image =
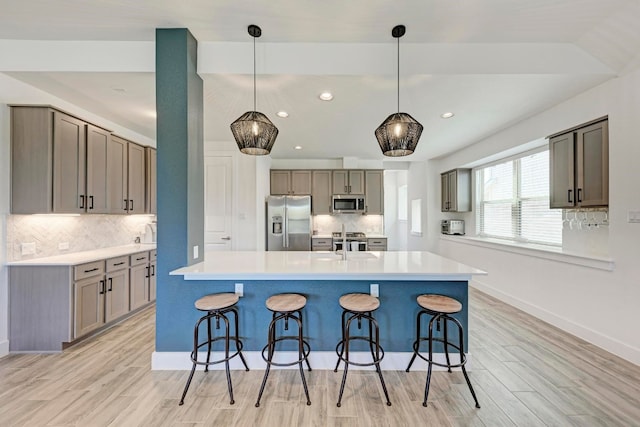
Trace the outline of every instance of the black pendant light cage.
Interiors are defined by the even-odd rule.
[[[375,131],[376,138],[382,151],[385,156],[395,157],[406,156],[412,154],[416,148],[423,129],[423,126],[410,115],[399,111],[399,39],[405,34],[406,30],[405,25],[398,25],[392,29],[392,36],[397,39],[397,113],[389,115],[379,127]]]
[[[254,110],[247,112],[242,115],[230,125],[232,133],[241,152],[250,155],[268,155],[273,147],[276,138],[278,134],[278,129],[263,113],[256,111],[256,74],[255,39],[261,36],[261,28],[255,25],[248,26],[248,32],[253,38],[253,62],[254,66],[253,73],[253,88]]]

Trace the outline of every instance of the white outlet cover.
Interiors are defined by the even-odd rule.
[[[21,246],[21,254],[24,255],[34,255],[36,252],[36,243],[34,242],[30,242],[28,243],[22,243]]]
[[[199,257],[199,246],[197,245],[193,247],[193,257],[194,259],[198,259]]]

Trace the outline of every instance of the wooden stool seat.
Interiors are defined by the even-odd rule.
[[[306,299],[303,295],[290,293],[292,294],[280,294],[274,295],[268,298],[266,302],[266,307],[270,310],[274,312],[291,312],[295,311],[300,310],[305,307],[306,303]]]
[[[351,294],[346,294],[340,297],[339,302],[340,305],[343,309],[351,311],[360,313],[369,312],[376,310],[380,305],[379,299],[368,294],[358,293],[353,293]]]
[[[459,313],[462,309],[462,304],[458,301],[452,298],[441,295],[425,294],[417,297],[417,304],[424,309],[434,312],[449,314]]]
[[[230,307],[236,304],[239,300],[238,294],[233,293],[219,293],[207,295],[197,300],[195,304],[196,309],[203,311],[210,311],[219,310]]]

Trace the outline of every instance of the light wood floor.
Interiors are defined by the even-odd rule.
[[[477,291],[471,290],[470,344],[474,368],[470,376],[482,407],[476,410],[461,373],[435,372],[428,408],[420,406],[426,373],[384,372],[393,406],[384,405],[378,380],[373,372],[359,371],[350,372],[341,409],[335,406],[341,374],[330,371],[314,371],[308,374],[312,404],[306,407],[297,370],[274,371],[259,409],[254,406],[263,371],[232,371],[237,404],[229,405],[223,370],[196,374],[184,406],[177,405],[189,372],[183,371],[151,372],[149,366],[154,337],[154,309],[147,310],[99,336],[59,354],[47,355],[11,355],[0,359],[0,426],[7,426],[170,426],[491,426],[640,426],[640,367],[626,362]]]

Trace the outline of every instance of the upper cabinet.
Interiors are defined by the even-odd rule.
[[[312,175],[310,170],[271,170],[270,177],[270,186],[272,195],[312,195]]]
[[[365,200],[366,206],[365,213],[368,214],[382,215],[384,212],[384,195],[383,172],[382,170],[367,170],[365,173]]]
[[[337,195],[350,194],[365,194],[365,174],[363,170],[348,170],[334,170],[332,176],[332,182],[333,194]]]
[[[455,169],[441,174],[441,212],[466,212],[471,211],[471,169]]]
[[[311,199],[312,205],[312,213],[315,215],[326,215],[331,214],[332,184],[331,186],[332,178],[332,171],[328,170],[314,170],[312,173],[312,195]]]
[[[11,213],[18,214],[58,213],[145,213],[145,152],[143,147],[112,135],[109,131],[50,107],[34,106],[11,106]]]
[[[609,183],[608,160],[608,120],[603,120],[550,137],[549,141],[550,159],[550,208],[559,208],[590,207],[608,206],[608,189]]]
[[[156,214],[157,212],[157,163],[156,159],[157,155],[156,149],[149,147],[145,147],[146,171],[146,194],[145,213]]]

